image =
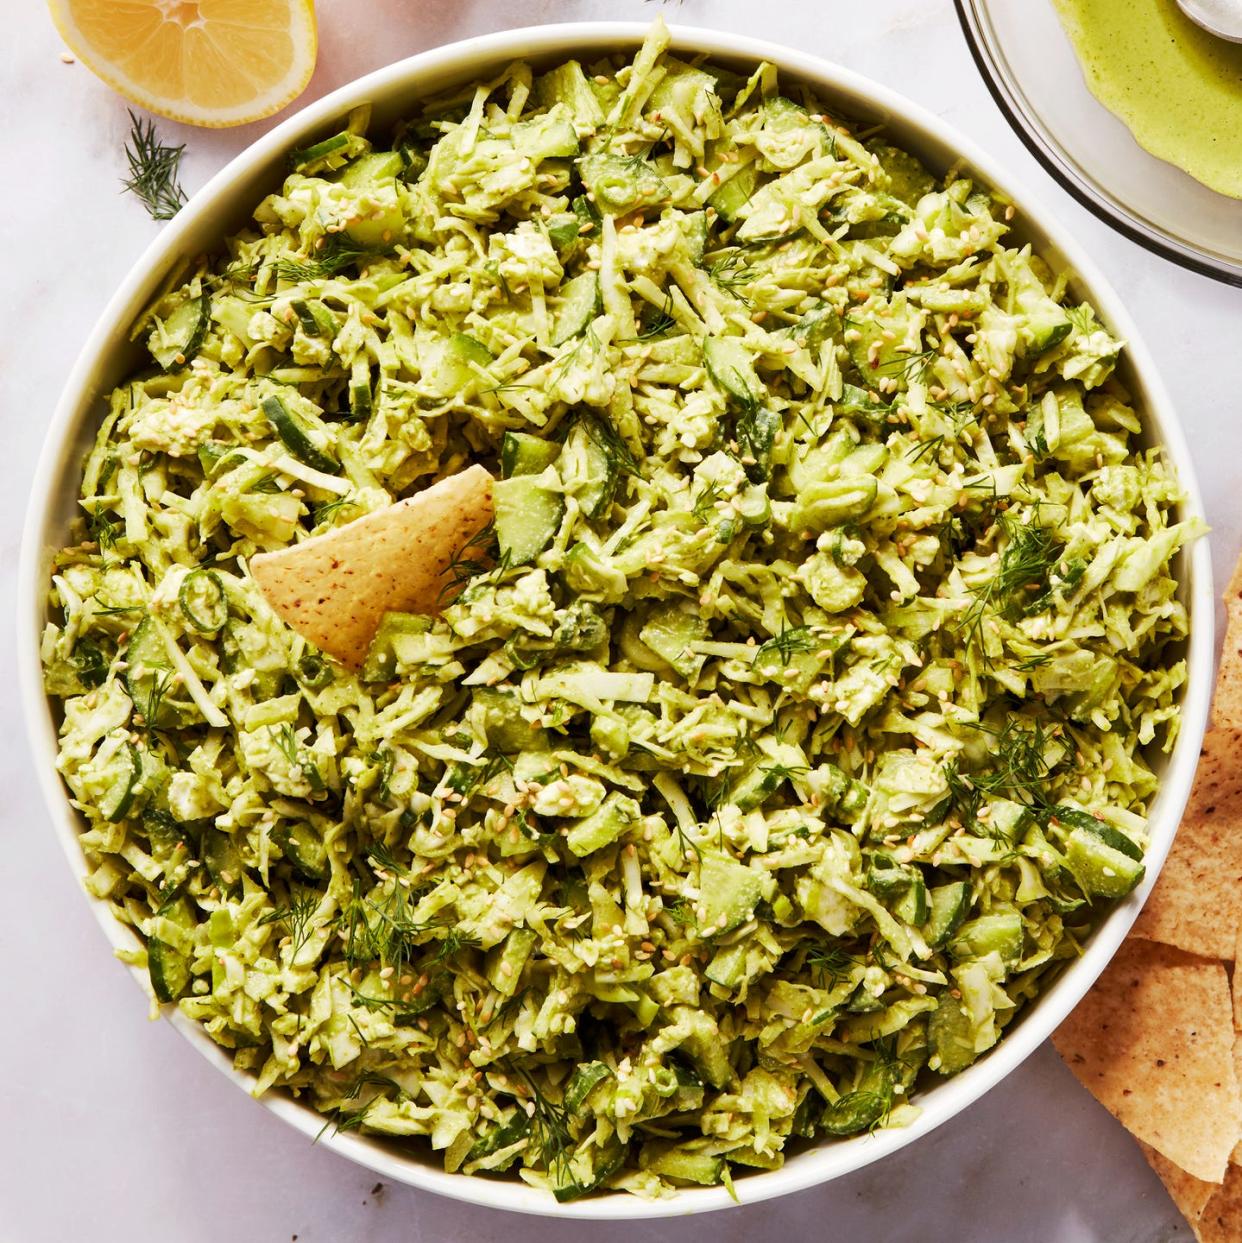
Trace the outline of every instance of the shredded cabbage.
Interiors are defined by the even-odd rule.
[[[852,130],[806,90],[762,64],[751,77],[674,57],[658,24],[632,64],[511,65],[495,78],[426,102],[387,147],[374,147],[362,112],[339,134],[300,152],[246,230],[176,275],[136,325],[152,361],[116,391],[84,469],[80,541],[56,556],[43,652],[48,693],[64,703],[60,771],[84,819],[90,890],[142,936],[154,994],[199,1022],[264,1089],[291,1088],[343,1127],[428,1140],[454,1172],[511,1172],[566,1199],[604,1188],[652,1196],[778,1165],[796,1144],[909,1121],[919,1083],[973,1063],[1079,947],[1105,908],[1140,880],[1154,753],[1172,746],[1186,672],[1175,554],[1202,531],[1113,370],[1122,345],[1031,248],[1009,243],[1011,207],[964,175],[935,176],[875,131]],[[496,525],[456,565],[459,592],[437,617],[388,616],[360,677],[315,652],[271,612],[246,571],[249,556],[328,530],[480,460],[498,472]]]

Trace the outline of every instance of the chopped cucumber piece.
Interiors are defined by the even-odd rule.
[[[896,917],[904,922],[913,926],[921,926],[927,921],[929,914],[928,891],[921,874],[915,869],[914,876],[893,907],[893,912]]]
[[[152,935],[147,942],[147,956],[149,976],[155,996],[162,1003],[176,1002],[187,990],[191,975],[190,963],[187,957],[159,938]]]
[[[493,486],[494,523],[501,554],[512,566],[530,562],[550,543],[559,528],[564,511],[564,503],[559,478],[552,466],[538,475],[521,475],[499,481]]]
[[[273,839],[298,873],[305,879],[311,881],[321,881],[327,879],[329,872],[329,861],[322,837],[309,822],[298,821],[279,826],[272,832]]]
[[[1058,807],[1053,810],[1053,815],[1060,825],[1071,829],[1082,829],[1098,837],[1105,845],[1127,856],[1132,860],[1141,862],[1143,858],[1143,849],[1129,837],[1106,822],[1090,814],[1073,808]]]
[[[753,163],[745,166],[726,181],[709,197],[708,202],[725,221],[732,222],[738,219],[740,211],[748,204],[758,185],[758,170]]]
[[[493,356],[482,343],[470,335],[458,332],[452,335],[442,346],[436,363],[427,376],[428,383],[441,397],[465,399],[477,393],[480,387],[480,378],[476,368],[485,368],[494,361]]]
[[[204,830],[202,846],[202,860],[214,884],[228,897],[239,897],[243,889],[244,862],[237,844],[232,835],[214,827]]]
[[[1110,845],[1096,832],[1081,828],[1071,830],[1065,852],[1067,866],[1087,896],[1118,898],[1127,895],[1140,883],[1146,873],[1144,864]]]
[[[623,157],[607,154],[595,154],[578,159],[579,175],[593,203],[600,212],[611,215],[623,215],[640,209],[644,210],[662,206],[669,198],[668,186],[654,168],[640,157]]]
[[[704,340],[703,352],[706,368],[713,381],[731,398],[744,406],[752,406],[760,402],[767,393],[755,371],[752,354],[741,339],[736,337],[709,337]]]
[[[327,474],[335,474],[340,468],[339,462],[314,443],[305,424],[291,412],[281,398],[275,395],[264,398],[261,407],[280,439],[293,456],[314,469]]]
[[[595,421],[590,418],[579,420],[569,432],[557,470],[564,482],[566,491],[575,496],[582,511],[588,518],[597,518],[607,512],[615,496],[619,473],[615,462],[601,436],[597,435]]]
[[[209,292],[205,291],[199,297],[185,300],[162,322],[153,329],[148,344],[151,354],[165,371],[172,371],[185,366],[199,353],[211,322],[211,300]]]
[[[355,159],[343,169],[339,176],[340,183],[355,188],[364,188],[377,182],[394,179],[402,170],[403,162],[400,153],[395,151],[372,151]]]
[[[723,935],[751,919],[755,908],[763,894],[763,881],[756,871],[728,856],[714,853],[704,855],[701,863],[699,883],[700,890],[698,924],[703,936]]]
[[[969,885],[965,882],[951,882],[930,888],[929,895],[930,911],[925,936],[928,944],[935,949],[947,944],[959,930],[969,908]]]
[[[721,947],[704,968],[704,975],[709,981],[729,990],[735,990],[745,976],[749,947],[745,940],[734,945]]]
[[[643,1149],[642,1162],[646,1169],[678,1182],[712,1186],[720,1183],[724,1167],[724,1160],[720,1157],[709,1153],[680,1146],[669,1147],[650,1145]]]
[[[503,754],[510,755],[531,748],[533,726],[521,713],[521,702],[516,694],[493,688],[482,687],[475,690],[473,697],[475,706],[481,717],[479,724],[489,745]]]
[[[500,460],[502,475],[507,478],[516,476],[540,474],[557,459],[561,452],[561,445],[554,441],[520,432],[506,431],[501,445]]]
[[[609,793],[596,811],[584,818],[577,820],[570,828],[566,836],[566,844],[571,852],[578,857],[584,857],[613,843],[635,822],[641,818],[641,807],[633,799],[614,791]]]
[[[564,108],[556,108],[546,115],[515,126],[513,132],[513,144],[519,152],[537,163],[547,159],[573,157],[579,155],[580,147],[578,137],[573,124]]]
[[[534,930],[524,927],[515,929],[509,933],[502,945],[489,954],[485,974],[490,985],[503,996],[512,996],[518,989],[522,974],[538,937]]]
[[[364,682],[391,681],[396,675],[395,641],[402,635],[421,635],[428,631],[432,623],[428,616],[397,611],[390,611],[384,615],[369,648],[360,676]]]
[[[979,958],[993,952],[998,953],[1002,961],[1010,965],[1017,963],[1022,957],[1023,939],[1024,934],[1021,914],[1015,911],[1007,911],[980,916],[962,925],[950,949],[955,958]]]
[[[706,658],[691,651],[690,645],[706,638],[708,627],[704,619],[695,611],[674,604],[654,609],[638,632],[643,644],[679,673],[688,678],[696,677]]]
[[[605,115],[597,97],[580,63],[574,59],[545,72],[537,80],[535,86],[536,96],[542,104],[550,107],[557,104],[563,104],[579,125],[587,129],[593,129],[604,124]]]
[[[599,281],[596,272],[588,271],[575,277],[565,284],[559,309],[556,316],[551,342],[554,348],[583,333],[598,313],[600,305]]]
[[[155,621],[148,616],[141,620],[131,636],[125,654],[126,669],[125,674],[126,688],[134,705],[135,713],[143,719],[139,724],[165,726],[175,721],[176,713],[167,701],[167,694],[171,685],[171,662],[169,654]]]
[[[596,1061],[581,1064],[577,1067],[566,1086],[563,1101],[564,1109],[571,1115],[577,1114],[595,1088],[613,1073],[605,1063]]]
[[[108,821],[120,821],[131,813],[141,773],[141,759],[137,749],[132,743],[126,742],[118,751],[111,768],[113,776],[97,803],[101,815]]]
[[[928,1021],[928,1035],[932,1050],[931,1067],[943,1075],[953,1075],[974,1062],[979,1057],[975,1049],[973,1027],[960,1002],[949,994],[942,994],[935,1010],[931,1012]]]

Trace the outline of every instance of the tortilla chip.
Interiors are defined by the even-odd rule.
[[[1232,1063],[1233,1029],[1228,979],[1223,964],[1199,959],[1170,946],[1134,939],[1126,941],[1094,987],[1054,1034],[1052,1041],[1073,1073],[1131,1132],[1194,1177],[1219,1183],[1242,1127],[1242,1105]]]
[[[1242,973],[1238,966],[1239,959],[1236,955],[1231,981],[1235,1030],[1233,1052],[1235,1074],[1242,1092]],[[1231,1156],[1231,1164],[1242,1165],[1242,1136],[1240,1136]],[[1242,929],[1239,929],[1239,945],[1242,946]]]
[[[1239,1085],[1240,1092],[1242,1092],[1242,1033],[1235,1031],[1233,1051],[1233,1062],[1235,1077]],[[1242,1136],[1240,1136],[1231,1154],[1230,1160],[1232,1165],[1242,1165]]]
[[[1203,957],[1233,960],[1237,945],[1238,930],[1242,920],[1242,731],[1212,730],[1205,737],[1199,765],[1188,806],[1161,874],[1135,925],[1131,935],[1175,946]]]
[[[1231,980],[1235,1033],[1242,1035],[1242,970],[1239,969],[1238,964],[1242,959],[1242,921],[1240,921],[1238,932],[1238,941],[1235,953],[1235,964]]]
[[[1187,1173],[1149,1145],[1139,1140],[1138,1144],[1144,1156],[1167,1190],[1172,1200],[1189,1224],[1194,1225],[1214,1193],[1221,1189],[1222,1184],[1205,1181]]]
[[[1227,621],[1211,714],[1213,727],[1236,730],[1242,729],[1242,561],[1241,559],[1223,596]]]
[[[1242,1238],[1242,1167],[1231,1166],[1225,1178],[1223,1185],[1215,1189],[1197,1222],[1193,1223],[1199,1243],[1238,1243]]]
[[[492,477],[478,464],[400,502],[280,551],[253,556],[249,568],[267,601],[286,623],[323,651],[354,670],[361,667],[384,612],[395,610],[434,614],[443,605],[449,567],[461,548],[493,519]]]

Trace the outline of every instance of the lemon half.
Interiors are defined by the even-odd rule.
[[[63,39],[80,60],[118,92],[148,110],[181,122],[210,127],[239,125],[271,115],[299,96],[311,77],[317,56],[317,28],[312,0],[49,0],[50,11]]]

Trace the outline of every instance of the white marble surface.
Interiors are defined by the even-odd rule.
[[[12,687],[12,611],[5,605],[0,620],[0,786],[3,792],[0,947],[0,1243],[270,1241],[395,1243],[399,1240],[566,1243],[583,1235],[583,1226],[511,1217],[389,1185],[293,1132],[228,1084],[165,1025],[147,1021],[145,1002],[109,950],[66,868],[38,796]],[[901,1243],[1166,1243],[1191,1237],[1132,1143],[1045,1048],[988,1097],[950,1124],[877,1167],[780,1202],[679,1222],[587,1227],[595,1243],[804,1240]],[[118,194],[126,120],[123,103],[83,69],[59,62],[61,46],[39,0],[4,0],[5,38],[0,57],[0,166],[6,189],[0,223],[0,403],[5,449],[0,464],[0,597],[10,600],[27,484],[61,380],[109,294],[158,228],[131,197]],[[1242,293],[1177,269],[1139,249],[1080,209],[1040,171],[1008,128],[976,74],[947,0],[685,0],[667,13],[670,20],[749,32],[820,53],[896,87],[947,118],[1017,170],[1081,237],[1128,301],[1182,409],[1205,493],[1218,575],[1226,572],[1242,542],[1242,418]],[[437,44],[508,25],[654,15],[656,5],[638,0],[319,0],[323,52],[307,100],[371,68]],[[183,180],[192,191],[266,124],[219,133],[162,128],[188,144]]]

